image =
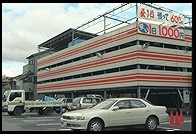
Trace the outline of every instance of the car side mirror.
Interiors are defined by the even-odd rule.
[[[114,111],[118,110],[120,108],[117,106],[115,106],[111,109]]]

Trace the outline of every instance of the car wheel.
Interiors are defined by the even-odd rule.
[[[52,108],[47,107],[44,111],[45,115],[49,115],[53,112]]]
[[[156,117],[152,116],[151,116],[147,118],[145,126],[148,131],[152,131],[156,129],[158,124],[158,121]]]
[[[20,116],[22,113],[22,108],[20,107],[15,107],[14,111],[13,112],[14,115],[16,116]]]
[[[98,119],[94,119],[90,121],[88,125],[87,131],[103,131],[104,130],[104,126],[102,121]]]

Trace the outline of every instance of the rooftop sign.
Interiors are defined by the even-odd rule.
[[[153,36],[157,36],[161,37],[170,38],[182,40],[184,40],[184,31],[183,29],[175,28],[172,27],[159,25],[151,24],[143,22],[138,22],[138,27],[137,25],[138,31],[138,33],[143,34],[147,34]]]
[[[138,15],[137,13],[138,18],[152,20],[152,21],[156,21],[166,23],[170,23],[168,24],[183,26],[184,24],[184,16],[181,14],[174,13],[161,10],[153,8],[138,6]]]

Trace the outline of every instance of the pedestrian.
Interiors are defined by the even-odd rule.
[[[60,113],[61,116],[64,112],[65,114],[65,108],[61,108]]]

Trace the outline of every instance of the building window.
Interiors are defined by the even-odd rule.
[[[116,47],[112,47],[105,50],[105,53],[107,53],[118,50],[119,48],[119,46],[114,46]]]
[[[102,70],[100,71],[92,72],[92,75],[99,75],[104,74],[104,71]]]
[[[92,73],[86,73],[82,74],[82,77],[85,77],[92,76]]]
[[[119,72],[120,69],[118,68],[112,68],[114,69],[109,69],[105,70],[105,73],[110,73]]]
[[[29,59],[29,64],[32,65],[33,63],[33,59]]]

